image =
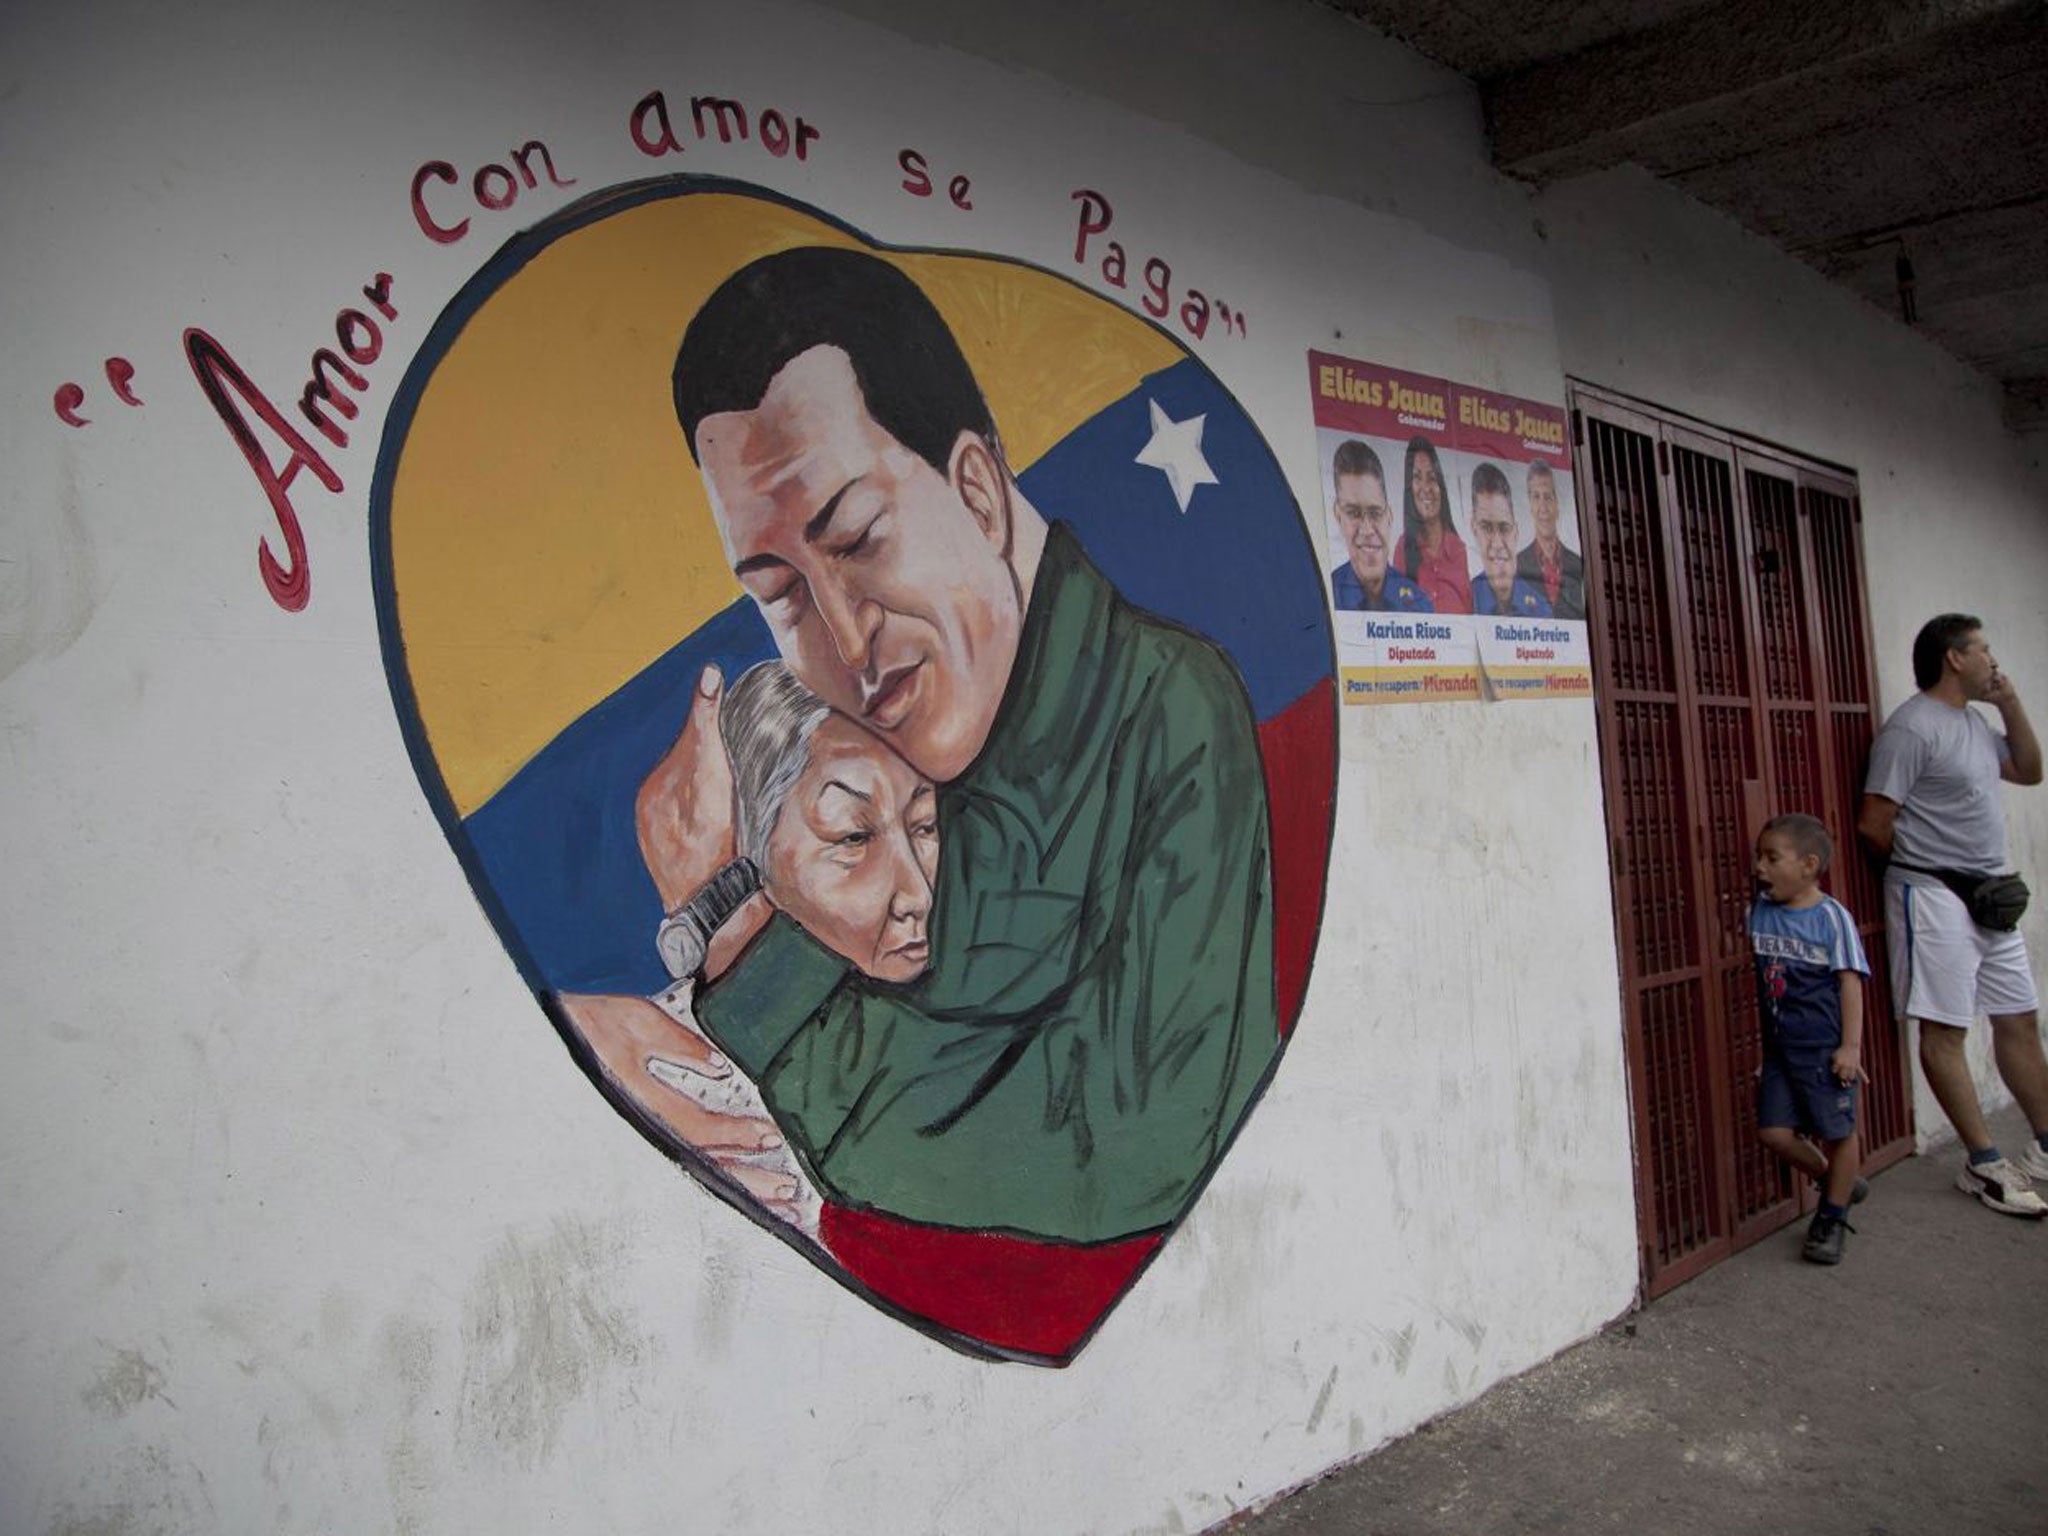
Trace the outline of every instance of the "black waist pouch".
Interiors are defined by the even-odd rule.
[[[1931,875],[1939,879],[1964,902],[1973,922],[1986,929],[2002,932],[2013,931],[2027,908],[2031,892],[2019,874],[1981,875],[1946,869],[1919,866],[1893,860],[1898,868]]]

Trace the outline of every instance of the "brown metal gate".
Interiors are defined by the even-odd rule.
[[[1756,828],[1771,814],[1801,810],[1821,817],[1835,836],[1838,854],[1826,887],[1854,913],[1874,970],[1866,1004],[1864,1155],[1877,1168],[1911,1150],[1910,1093],[1887,993],[1879,885],[1853,834],[1854,809],[1875,716],[1855,482],[1844,474],[1581,385],[1572,386],[1573,427],[1636,1131],[1637,1190],[1646,1288],[1654,1296],[1794,1218],[1811,1197],[1756,1143],[1752,1084],[1761,1046],[1744,917],[1753,886],[1750,851]]]

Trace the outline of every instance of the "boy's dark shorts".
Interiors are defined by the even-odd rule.
[[[1757,1122],[1760,1128],[1786,1127],[1826,1141],[1843,1140],[1854,1134],[1860,1084],[1841,1085],[1831,1066],[1832,1050],[1816,1054],[1788,1054],[1767,1049],[1764,1053],[1757,1089]]]

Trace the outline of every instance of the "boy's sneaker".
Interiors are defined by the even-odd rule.
[[[2027,1176],[2009,1160],[2002,1157],[1985,1163],[1965,1165],[1956,1178],[1957,1187],[1965,1193],[1973,1194],[1993,1210],[2023,1218],[2038,1219],[2048,1216],[2048,1205],[2032,1188]]]
[[[2048,1182],[2048,1151],[2044,1151],[2035,1140],[2030,1139],[2014,1162],[2030,1180]]]
[[[1846,1233],[1855,1231],[1845,1219],[1817,1212],[1810,1225],[1802,1249],[1802,1258],[1810,1262],[1826,1265],[1838,1264],[1842,1260]]]

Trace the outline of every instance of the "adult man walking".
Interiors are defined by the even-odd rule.
[[[2017,930],[1980,923],[1964,896],[1985,878],[2009,872],[1999,781],[2036,786],[2044,778],[2042,749],[2010,679],[2001,674],[1976,616],[1949,613],[1928,621],[1914,641],[1913,660],[1919,694],[1891,714],[1875,741],[1857,826],[1862,838],[1891,861],[1885,880],[1886,919],[1896,1006],[1920,1023],[1920,1057],[1928,1083],[1969,1153],[1957,1186],[1999,1212],[2036,1219],[2048,1214],[2029,1177],[2048,1179],[2048,1067],[2038,1033],[2037,996],[2025,946]],[[2017,1158],[2008,1161],[1991,1140],[1965,1055],[1966,1031],[1980,1013],[1990,1016],[1997,1069],[2030,1121],[2033,1136]],[[1967,706],[1974,701],[1993,705],[2003,719],[2003,735]]]

